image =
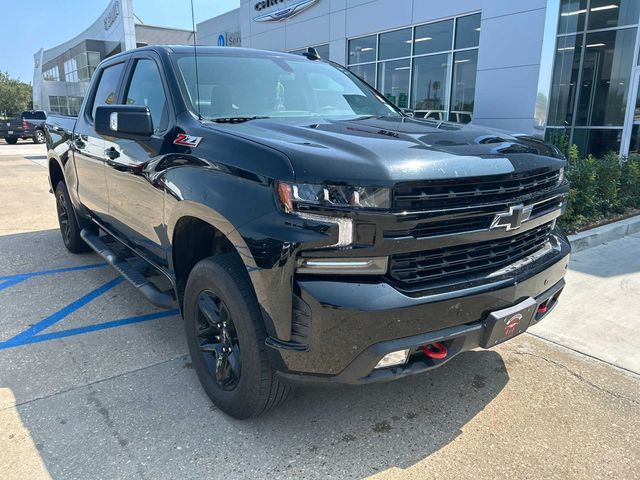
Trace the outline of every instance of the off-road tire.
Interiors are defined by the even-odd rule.
[[[239,258],[232,254],[224,254],[207,258],[197,263],[190,273],[185,290],[183,308],[187,341],[194,369],[205,391],[212,401],[220,410],[237,419],[244,419],[261,415],[285,401],[293,391],[293,387],[278,377],[268,360],[265,342],[266,333],[260,309],[246,269]],[[232,321],[240,353],[240,374],[235,387],[231,390],[225,389],[218,381],[206,356],[215,354],[201,352],[203,339],[196,333],[202,331],[203,315],[199,302],[202,294],[218,298],[225,306]]]

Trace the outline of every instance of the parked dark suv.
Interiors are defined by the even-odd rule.
[[[126,52],[103,61],[93,78],[77,120],[51,115],[47,122],[49,169],[64,243],[72,253],[94,249],[155,305],[180,308],[194,367],[207,394],[224,411],[238,419],[258,415],[284,400],[298,382],[337,382],[357,384],[394,379],[438,367],[466,349],[491,347],[521,333],[550,313],[563,289],[570,247],[555,222],[566,206],[568,186],[563,174],[565,162],[557,149],[535,138],[510,135],[481,127],[411,118],[346,69],[318,58],[312,51],[305,56],[238,48],[199,47],[196,61],[193,48],[153,46]]]

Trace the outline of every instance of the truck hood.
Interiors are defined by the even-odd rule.
[[[530,171],[538,172],[558,169],[565,163],[558,150],[533,137],[507,134],[503,132],[482,127],[406,117],[391,118],[365,118],[350,120],[288,119],[259,119],[237,124],[210,124],[211,128],[224,130],[278,150],[288,156],[293,166],[296,181],[321,184],[347,183],[356,185],[389,186],[402,181],[505,175]]]

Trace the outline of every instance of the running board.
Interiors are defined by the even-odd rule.
[[[161,308],[169,309],[175,307],[176,303],[174,298],[171,294],[160,291],[144,274],[141,269],[137,268],[133,262],[128,262],[126,259],[119,256],[101,239],[99,235],[85,228],[80,233],[81,238],[99,255],[114,268],[145,297],[151,303]],[[144,266],[150,266],[148,263],[136,256],[137,263],[144,263]]]

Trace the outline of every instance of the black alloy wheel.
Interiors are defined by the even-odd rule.
[[[240,379],[241,371],[241,357],[238,336],[233,323],[233,318],[224,302],[215,294],[210,291],[203,291],[198,298],[198,324],[196,334],[199,340],[199,350],[205,361],[210,373],[215,379],[221,389],[228,391],[235,389]]]
[[[69,245],[71,237],[71,227],[69,219],[69,210],[67,202],[63,191],[61,189],[57,194],[57,200],[56,205],[60,229],[62,234],[65,245]]]

